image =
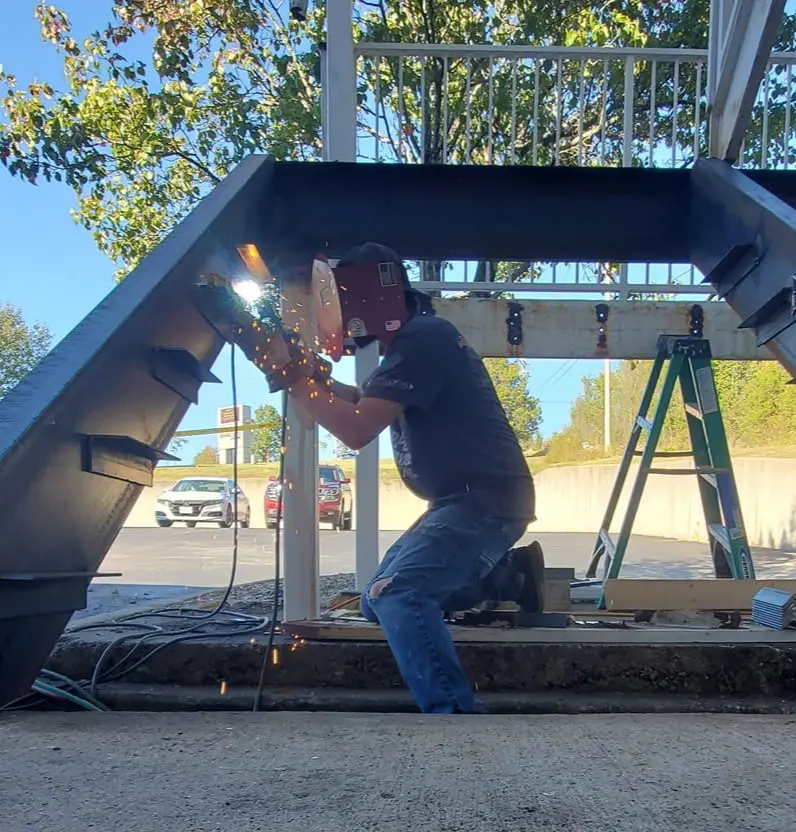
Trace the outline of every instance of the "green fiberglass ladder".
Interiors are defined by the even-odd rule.
[[[660,335],[657,345],[657,355],[617,475],[587,573],[587,578],[595,579],[599,562],[603,558],[603,581],[618,578],[648,475],[697,475],[716,578],[755,578],[753,562],[747,542],[727,441],[714,382],[709,341],[699,337]],[[672,452],[655,452],[677,382],[680,384],[692,451]],[[632,461],[637,456],[642,457],[617,540],[612,541],[609,532]],[[691,457],[695,466],[686,468],[655,468],[652,462],[655,457]],[[650,420],[648,415],[665,364],[669,361],[654,414]],[[637,450],[642,434],[647,436],[643,451]],[[603,592],[597,606],[602,609],[606,606]]]

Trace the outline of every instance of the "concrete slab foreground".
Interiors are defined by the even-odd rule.
[[[566,716],[425,717],[410,715],[319,714],[128,714],[16,714],[0,722],[0,815],[4,832],[25,832],[32,828],[79,832],[87,830],[197,832],[349,832],[353,829],[386,832],[510,832],[541,829],[570,832],[706,832],[724,828],[761,832],[791,832],[796,806],[789,761],[796,755],[796,718],[769,716]]]

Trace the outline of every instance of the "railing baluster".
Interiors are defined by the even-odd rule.
[[[693,147],[694,161],[698,160],[700,153],[701,114],[701,99],[703,64],[698,62],[696,70],[695,116],[694,142]]]
[[[655,167],[654,158],[654,152],[656,141],[655,137],[656,117],[657,70],[657,61],[652,61],[651,72],[650,102],[649,121],[649,167]]]
[[[404,145],[403,141],[405,125],[404,118],[403,81],[403,56],[399,56],[398,75],[398,152],[399,162],[403,163],[405,161],[404,156]]]
[[[381,144],[380,138],[381,112],[381,57],[376,57],[376,80],[375,103],[376,116],[375,127],[375,161],[380,162]]]
[[[560,162],[561,128],[562,104],[562,67],[563,59],[559,58],[557,61],[555,108],[556,108],[555,157],[555,165],[558,166]]]
[[[578,166],[583,166],[583,139],[585,111],[585,60],[581,59],[580,64],[578,118],[578,135],[577,140],[578,148],[577,152]]]
[[[421,135],[419,144],[420,148],[420,162],[424,163],[426,159],[427,133],[427,110],[428,108],[426,82],[426,60],[425,56],[421,56],[420,60],[421,70],[421,97],[420,101],[421,111]]]
[[[493,138],[494,118],[494,63],[491,58],[488,65],[488,112],[487,116],[488,120],[488,150],[487,152],[488,164],[493,164],[494,156],[494,142]]]
[[[533,128],[532,147],[533,165],[538,165],[538,138],[539,134],[538,125],[539,103],[539,93],[540,77],[539,66],[540,58],[534,58],[534,82],[533,105]]]
[[[511,123],[511,138],[510,159],[512,165],[516,163],[516,137],[517,115],[517,61],[512,61],[512,68]]]
[[[448,143],[449,121],[449,65],[448,58],[446,55],[443,60],[443,119],[444,123],[443,128],[443,164],[448,164]]]
[[[607,99],[610,79],[609,74],[609,64],[608,60],[604,60],[603,65],[603,89],[601,99],[601,117],[600,164],[604,166],[606,158],[607,118]]]
[[[672,126],[672,169],[677,167],[676,153],[678,144],[677,141],[677,127],[678,125],[677,114],[679,103],[679,74],[680,66],[679,61],[674,61],[673,91]]]
[[[471,160],[471,86],[472,70],[471,61],[468,57],[466,64],[466,84],[465,95],[466,119],[465,123],[466,145],[466,151],[465,160],[466,164],[470,164]]]
[[[792,79],[792,64],[788,62],[786,72],[786,96],[785,125],[784,129],[785,133],[783,145],[784,165],[784,169],[788,170],[789,166],[790,148],[791,118]]]
[[[761,90],[762,94],[763,116],[761,147],[761,168],[765,170],[768,166],[768,143],[769,121],[769,111],[770,77],[771,65],[767,64]]]

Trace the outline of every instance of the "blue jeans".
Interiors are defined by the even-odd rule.
[[[500,583],[511,579],[503,562],[509,550],[526,530],[527,522],[485,517],[464,499],[435,502],[388,550],[374,577],[362,594],[361,607],[364,617],[381,625],[403,678],[422,713],[478,713],[482,711],[461,666],[448,625],[444,621],[443,612],[466,609],[500,592]]]

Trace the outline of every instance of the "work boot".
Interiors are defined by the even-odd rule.
[[[521,588],[515,601],[523,612],[536,613],[544,611],[545,589],[545,569],[543,549],[538,541],[534,541],[528,545],[517,547],[511,550],[509,554],[509,565],[519,573],[523,579]]]

